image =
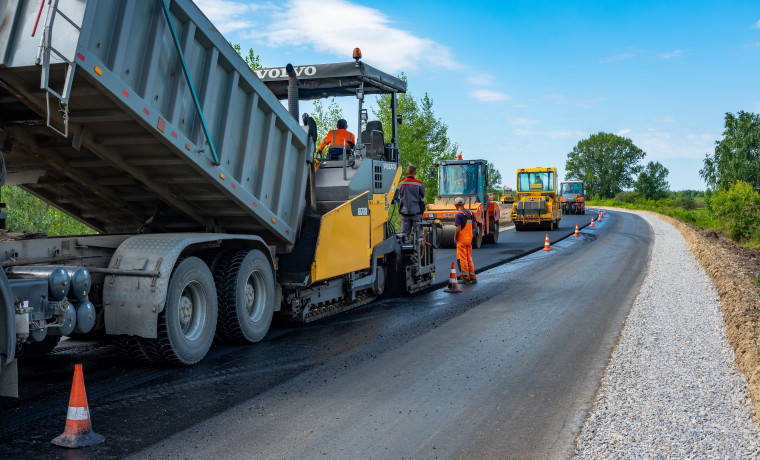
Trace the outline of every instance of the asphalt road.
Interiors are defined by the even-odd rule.
[[[164,368],[124,362],[108,344],[68,341],[48,358],[20,364],[22,398],[0,401],[0,458],[72,458],[72,452],[50,446],[49,441],[63,430],[73,363],[83,362],[94,429],[107,438],[104,445],[75,452],[74,458],[121,458],[132,453],[137,458],[351,458],[439,457],[451,458],[567,457],[629,308],[645,274],[652,232],[643,220],[627,214],[610,214],[600,227],[554,244],[551,252],[540,251],[479,275],[479,285],[465,286],[463,294],[445,294],[439,289],[420,296],[385,300],[305,326],[277,324],[263,342],[253,346],[215,346],[203,362],[190,368]]]
[[[588,212],[584,215],[567,215],[562,217],[558,228],[551,231],[522,231],[518,232],[512,227],[500,232],[499,241],[494,244],[483,243],[480,249],[473,249],[473,259],[477,272],[498,266],[524,256],[530,253],[543,248],[546,236],[548,233],[551,245],[573,234],[576,223],[581,230],[590,224],[591,216],[596,217],[596,212]],[[436,252],[436,280],[434,285],[440,285],[447,284],[452,262],[456,261],[456,249],[450,249],[442,248]]]

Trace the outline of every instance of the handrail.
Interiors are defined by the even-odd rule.
[[[183,68],[183,73],[186,81],[190,89],[195,105],[196,109],[201,121],[203,130],[212,153],[214,161],[212,165],[216,166],[220,165],[220,163],[204,118],[197,95],[194,89],[179,41],[171,19],[169,10],[165,0],[161,0],[164,14],[169,26],[171,34]]]

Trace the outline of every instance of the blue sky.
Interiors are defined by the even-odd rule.
[[[659,161],[670,170],[669,181],[673,190],[706,188],[698,173],[704,157],[721,137],[724,113],[742,111],[760,112],[760,4],[756,1],[689,2],[531,1],[481,1],[475,2],[411,1],[358,2],[343,0],[283,0],[277,2],[240,0],[195,0],[226,38],[256,51],[265,67],[349,61],[353,47],[362,47],[365,62],[391,73],[407,73],[410,93],[418,97],[427,92],[433,100],[436,115],[449,125],[449,134],[467,158],[484,158],[495,163],[507,185],[513,185],[516,168],[555,165],[563,178],[567,154],[581,140],[601,130],[628,137],[648,154],[644,161]],[[341,102],[351,127],[356,125],[355,100]]]

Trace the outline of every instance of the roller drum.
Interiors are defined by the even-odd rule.
[[[444,225],[441,234],[441,247],[446,248],[452,248],[456,247],[455,236],[455,225]]]

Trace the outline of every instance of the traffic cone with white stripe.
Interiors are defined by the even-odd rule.
[[[443,292],[456,293],[463,292],[462,289],[458,286],[456,273],[456,269],[455,262],[452,262],[450,276],[448,286]]]
[[[54,445],[71,448],[77,448],[90,446],[99,444],[104,441],[104,437],[93,432],[89,412],[84,383],[82,368],[82,364],[76,364],[74,374],[65,429],[63,433],[51,441]]]
[[[545,245],[543,249],[544,251],[548,251],[551,250],[550,245],[549,237],[547,232],[545,239]]]
[[[579,237],[580,236],[579,234],[579,230],[578,225],[576,222],[575,228],[575,232],[573,236],[575,237]]]
[[[595,227],[594,223],[594,219],[592,216],[591,220],[590,227],[593,228]]]

